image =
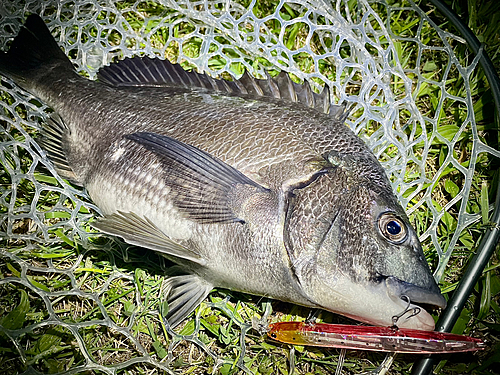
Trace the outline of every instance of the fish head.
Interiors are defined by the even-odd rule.
[[[399,327],[427,330],[434,330],[434,319],[421,305],[445,308],[446,303],[432,275],[417,235],[391,189],[388,179],[375,158],[369,158],[358,168],[350,169],[346,166],[340,166],[325,173],[308,185],[295,191],[288,207],[286,235],[287,250],[301,292],[313,303],[325,309],[374,325],[390,326],[396,322]]]

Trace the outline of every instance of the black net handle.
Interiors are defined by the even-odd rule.
[[[492,219],[492,225],[488,227],[478,247],[476,254],[471,261],[459,285],[448,302],[448,306],[441,316],[436,324],[436,331],[443,332],[450,332],[455,324],[459,316],[475,285],[480,277],[492,254],[500,238],[500,184],[498,186],[495,201],[495,207]],[[496,109],[495,114],[497,120],[500,113],[500,80],[490,59],[485,50],[481,50],[481,44],[474,34],[452,9],[440,0],[428,0],[457,28],[475,54],[481,53],[479,61],[484,71],[491,88]],[[426,375],[431,374],[434,363],[438,360],[437,356],[427,356],[415,363],[412,369],[412,375]]]

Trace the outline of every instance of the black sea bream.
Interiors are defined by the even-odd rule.
[[[203,74],[185,72],[178,66],[159,59],[139,58],[129,59],[102,69],[98,81],[91,81],[77,74],[40,17],[32,14],[7,52],[0,55],[0,72],[53,108],[55,113],[47,123],[41,142],[62,176],[84,187],[104,215],[94,225],[103,232],[121,237],[127,242],[157,251],[177,264],[166,291],[170,309],[167,318],[175,326],[204,299],[213,287],[221,287],[331,311],[376,325],[392,325],[392,317],[403,312],[411,300],[410,308],[420,305],[442,307],[446,304],[432,276],[415,232],[393,193],[386,174],[370,150],[343,122],[342,108],[333,106],[327,115],[330,100],[327,89],[321,95],[313,94],[309,86],[294,84],[284,72],[274,79],[256,80],[245,74],[240,80],[232,82],[213,79]],[[415,316],[406,315],[397,322],[400,327],[430,330],[434,328],[433,318],[423,309]]]

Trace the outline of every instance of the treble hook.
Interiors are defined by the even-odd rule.
[[[409,297],[405,295],[402,295],[401,298],[407,302],[407,305],[403,312],[399,314],[392,316],[392,319],[393,327],[397,328],[397,323],[401,317],[411,310],[413,311],[411,315],[410,315],[405,319],[408,319],[419,314],[421,312],[421,308],[419,307],[410,308],[411,301]]]

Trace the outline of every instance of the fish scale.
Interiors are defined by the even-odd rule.
[[[77,75],[42,20],[31,14],[7,53],[0,54],[0,72],[53,108],[56,113],[45,123],[40,142],[54,162],[60,174],[83,186],[103,214],[92,225],[104,233],[120,237],[128,243],[156,251],[178,265],[169,270],[165,297],[170,308],[166,316],[172,326],[179,324],[208,294],[213,287],[221,287],[339,313],[374,325],[391,325],[392,317],[424,304],[441,308],[446,305],[426,263],[417,235],[394,195],[383,169],[369,149],[343,122],[346,116],[345,107],[331,105],[328,87],[320,94],[313,93],[308,83],[297,85],[283,72],[273,79],[257,80],[246,73],[237,81],[222,81],[194,72],[185,72],[181,67],[159,59],[140,58],[128,59],[101,69],[98,83]],[[419,314],[399,321],[402,327],[433,330],[433,317],[422,307]]]

